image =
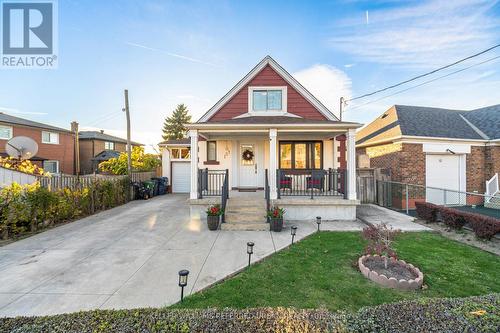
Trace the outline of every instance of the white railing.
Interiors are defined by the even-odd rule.
[[[488,204],[493,196],[500,192],[499,187],[499,180],[498,173],[497,173],[488,181],[486,181],[486,194],[485,192],[486,197],[485,199]]]

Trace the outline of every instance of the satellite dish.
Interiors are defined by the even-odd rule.
[[[5,147],[8,154],[13,158],[24,160],[29,159],[33,157],[37,154],[38,150],[38,144],[32,139],[28,137],[24,136],[19,136],[11,139],[7,142]]]

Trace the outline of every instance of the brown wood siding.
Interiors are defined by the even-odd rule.
[[[288,96],[287,105],[287,112],[300,116],[306,119],[315,119],[323,120],[328,119],[320,112],[268,65],[267,65],[245,86],[215,114],[208,121],[217,121],[230,119],[248,112],[248,88],[251,86],[287,86],[287,92]]]

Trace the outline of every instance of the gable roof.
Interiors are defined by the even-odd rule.
[[[8,124],[24,126],[37,128],[51,130],[61,132],[72,133],[69,130],[37,122],[22,118],[17,117],[0,112],[0,123],[6,123]]]
[[[230,119],[214,121],[199,123],[197,124],[263,124],[261,125],[270,124],[322,124],[351,124],[360,125],[356,123],[345,122],[341,122],[332,120],[308,119],[295,117],[283,116],[250,116],[248,117],[242,117]]]
[[[126,144],[127,140],[125,139],[110,135],[100,131],[82,131],[80,132],[79,133],[79,139],[82,140],[97,140],[113,142],[118,143],[122,143]],[[131,144],[134,145],[139,146],[143,146],[143,144],[135,142],[132,141]]]
[[[274,70],[301,95],[329,120],[338,121],[339,119],[325,106],[315,97],[291,75],[272,58],[268,55],[262,60],[246,75],[225,95],[211,108],[197,121],[200,122],[206,122],[228,102],[265,67],[269,65]]]
[[[399,105],[395,105],[399,123],[401,129],[402,135],[432,137],[454,138],[467,139],[483,139],[480,134],[476,131],[465,121],[461,115],[461,111],[446,109],[426,107]]]
[[[360,139],[357,140],[357,144],[361,144],[370,141],[374,143],[382,139],[388,139],[400,136],[410,136],[423,137],[460,139],[467,140],[500,140],[500,104],[469,111],[417,106],[399,105],[395,105],[366,127],[358,132]],[[393,116],[395,111],[395,116],[385,118],[390,120],[389,122],[382,120],[391,113]]]

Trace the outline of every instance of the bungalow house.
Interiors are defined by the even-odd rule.
[[[192,209],[201,213],[212,198],[220,201],[224,185],[230,190],[223,229],[255,230],[268,228],[264,218],[266,205],[278,205],[286,209],[286,220],[312,220],[319,214],[326,220],[355,220],[357,206],[355,167],[355,132],[362,124],[341,121],[271,57],[267,56],[260,62],[195,123],[186,125],[189,130],[189,140],[164,142],[163,146],[164,170],[171,179],[173,191],[189,192]]]
[[[470,111],[399,105],[394,105],[365,127],[358,131],[356,138],[356,149],[358,157],[363,156],[359,161],[363,160],[368,156],[370,166],[390,169],[393,181],[426,186],[425,200],[439,204],[456,204],[457,198],[470,204],[473,196],[455,195],[444,196],[442,191],[428,189],[431,187],[493,195],[498,192],[498,175],[500,171],[500,104]]]
[[[30,159],[33,163],[43,168],[46,172],[55,173],[73,174],[75,169],[74,162],[75,158],[75,142],[74,135],[71,131],[61,128],[2,113],[0,111],[0,156],[7,157],[8,155],[5,147],[8,140],[18,136],[24,136],[33,139],[38,145],[38,153]]]

